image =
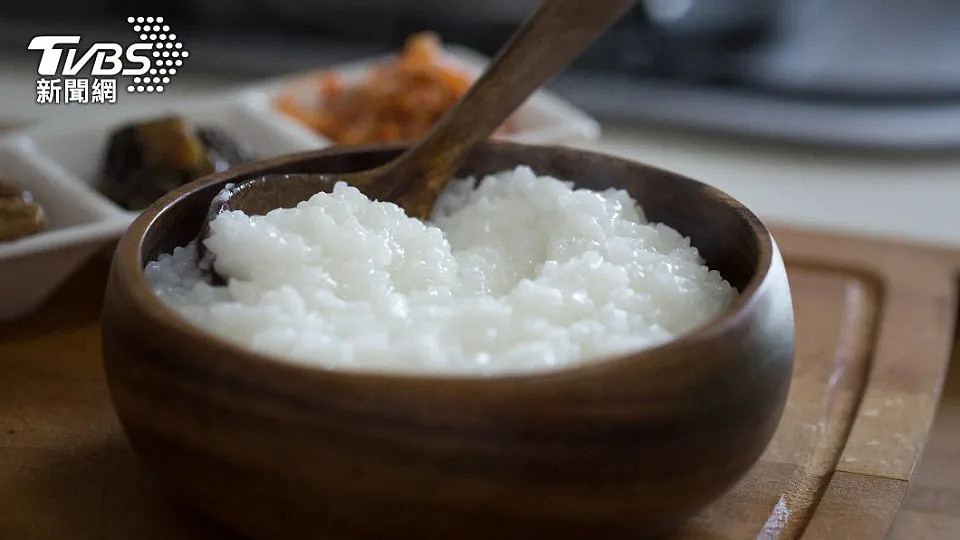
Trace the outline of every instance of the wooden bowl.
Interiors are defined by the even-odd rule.
[[[147,463],[199,508],[233,529],[259,537],[449,537],[632,536],[673,526],[730,487],[758,458],[778,424],[789,386],[793,355],[793,316],[785,269],[771,236],[754,215],[730,197],[699,182],[634,162],[574,149],[490,143],[479,148],[462,172],[479,175],[523,164],[589,188],[623,187],[643,205],[649,220],[665,222],[691,238],[711,267],[720,271],[742,294],[724,315],[688,335],[657,348],[580,367],[547,373],[486,377],[456,377],[362,374],[309,367],[258,354],[217,338],[181,319],[154,296],[141,274],[145,263],[193,239],[212,197],[226,184],[270,172],[340,172],[372,167],[397,154],[398,147],[335,148],[256,162],[201,179],[164,197],[139,216],[121,240],[111,267],[103,319],[103,355],[113,403],[132,444]]]

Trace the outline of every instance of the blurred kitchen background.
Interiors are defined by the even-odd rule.
[[[774,221],[960,245],[960,15],[960,2],[953,0],[640,0],[634,10],[550,86],[552,90],[599,119],[604,128],[603,138],[586,145],[648,161],[718,185]],[[87,43],[100,39],[129,41],[129,30],[123,22],[128,15],[163,15],[176,29],[192,58],[164,96],[131,96],[130,104],[218,90],[281,75],[397,50],[410,33],[432,29],[448,41],[492,55],[522,19],[536,7],[538,0],[178,0],[137,2],[48,0],[5,4],[0,26],[0,123],[23,122],[90,113],[34,104],[38,54],[25,46],[36,34],[81,33]]]

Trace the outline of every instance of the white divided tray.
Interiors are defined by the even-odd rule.
[[[106,108],[90,109],[90,123],[50,122],[0,138],[0,176],[30,191],[45,210],[49,224],[40,233],[12,242],[0,243],[0,321],[21,316],[38,307],[73,270],[98,250],[118,238],[138,213],[125,210],[97,191],[103,156],[110,134],[123,124],[173,114],[182,116],[194,124],[219,128],[232,136],[257,159],[328,146],[332,143],[274,109],[272,101],[283,89],[314,76],[315,72],[272,81],[235,92],[218,94],[185,102],[172,102],[166,106],[116,112]],[[525,143],[558,143],[598,137],[599,125],[582,112],[544,91],[535,93],[510,120],[515,131],[502,138]],[[478,74],[488,60],[464,48],[450,47],[445,51],[446,61],[472,74]],[[361,78],[369,67],[380,58],[332,68],[347,82]],[[303,99],[316,99],[315,90]]]
[[[510,123],[514,131],[501,137],[505,140],[529,144],[567,143],[596,138],[600,135],[600,127],[597,121],[575,107],[544,90],[535,92],[511,117]],[[317,103],[316,77],[323,69],[268,82],[250,89],[242,94],[242,100],[253,109],[261,113],[278,115],[292,123],[297,122],[273,111],[272,101],[286,88],[292,88],[297,99],[305,104]],[[444,47],[444,62],[472,76],[479,76],[490,59],[474,51],[456,45]],[[344,64],[333,69],[345,84],[357,83],[363,79],[373,64],[390,59],[383,57]],[[320,136],[324,142],[332,143]]]

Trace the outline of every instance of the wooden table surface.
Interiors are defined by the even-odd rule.
[[[833,237],[783,229],[775,232],[788,264],[798,321],[798,353],[790,401],[776,436],[759,464],[729,493],[683,525],[676,535],[687,538],[837,538],[960,539],[960,367],[954,330],[959,253],[909,245]],[[15,322],[0,325],[0,538],[228,538],[234,536],[181,504],[138,460],[124,438],[110,403],[100,363],[99,312],[107,268],[105,256],[86,263],[37,313]],[[938,393],[951,349],[953,365],[940,398]],[[939,408],[931,430],[930,424],[939,399]],[[913,468],[922,449],[921,466]]]

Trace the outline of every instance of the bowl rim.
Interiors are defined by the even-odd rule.
[[[776,249],[772,236],[757,216],[737,200],[717,188],[682,175],[630,159],[591,150],[554,145],[538,145],[501,141],[487,141],[482,148],[524,147],[589,155],[632,168],[638,167],[671,176],[671,181],[691,182],[706,196],[715,198],[735,211],[746,223],[757,243],[758,264],[747,284],[723,313],[677,338],[639,351],[627,352],[584,363],[532,371],[482,373],[410,372],[331,368],[264,352],[255,351],[205,330],[186,319],[156,296],[146,281],[141,256],[145,238],[162,215],[187,198],[210,185],[253,174],[260,170],[285,164],[337,154],[394,151],[405,148],[404,144],[383,144],[336,146],[287,154],[267,159],[248,162],[219,173],[210,174],[173,190],[153,203],[136,218],[120,239],[113,258],[108,288],[118,287],[122,297],[131,302],[130,306],[154,326],[172,334],[173,339],[184,342],[204,343],[229,363],[241,364],[296,376],[376,382],[402,381],[461,384],[492,384],[497,381],[518,383],[574,377],[578,378],[629,362],[641,360],[653,363],[667,361],[673,351],[710,342],[740,326],[761,300],[760,292],[770,275]]]

